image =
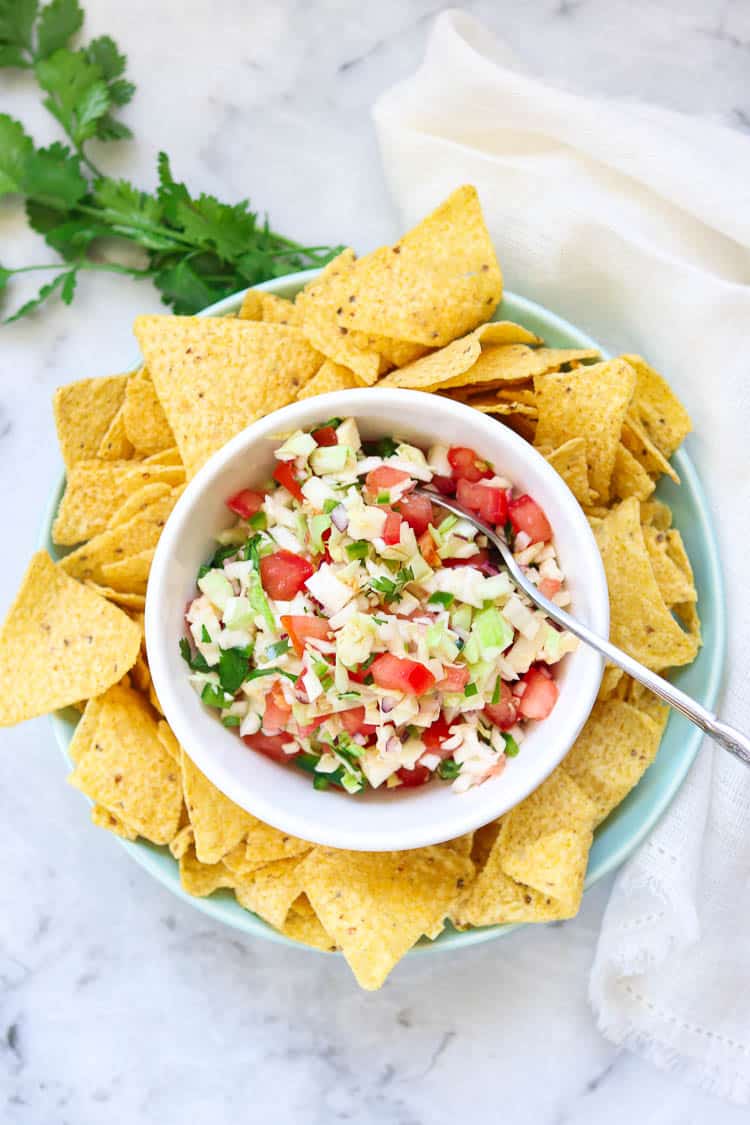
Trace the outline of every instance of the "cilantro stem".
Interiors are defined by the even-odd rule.
[[[85,261],[79,262],[60,262],[19,267],[7,267],[3,271],[10,275],[30,272],[56,270],[63,272],[77,271],[98,272],[110,272],[122,274],[136,278],[151,278],[152,270],[148,268],[141,269],[125,266],[115,263],[96,263]]]

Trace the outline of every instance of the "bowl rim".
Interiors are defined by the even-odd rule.
[[[167,849],[142,840],[132,842],[116,836],[108,841],[125,850],[131,859],[176,897],[211,919],[253,937],[320,955],[325,952],[299,943],[278,932],[253,913],[241,908],[228,891],[219,891],[204,899],[189,895],[180,884],[178,865]],[[712,653],[701,697],[705,706],[715,707],[723,685],[728,645],[725,584],[706,491],[690,456],[690,440],[673,455],[672,462],[694,498],[701,541],[705,544],[706,576],[703,585],[714,604]],[[699,750],[704,735],[673,712],[668,724],[685,725],[681,756],[659,788],[659,793],[649,813],[640,817],[639,822],[619,844],[608,840],[605,854],[591,854],[583,887],[587,890],[617,869],[643,842],[673,802]],[[434,941],[423,939],[408,952],[407,956],[433,955],[500,939],[524,927],[524,923],[495,924],[459,932],[449,927]],[[557,331],[580,342],[580,346],[597,347],[605,359],[609,352],[572,322],[537,301],[506,289],[502,297],[514,306],[513,316],[539,318]],[[60,460],[59,474],[46,505],[39,529],[38,547],[55,551],[49,535],[65,486],[65,470]],[[79,714],[70,709],[49,715],[54,738],[68,768],[73,768],[68,749]],[[251,288],[274,293],[303,284],[321,271],[316,269],[289,274]],[[217,315],[237,311],[247,290],[243,290],[209,306],[197,315]]]
[[[599,689],[604,661],[584,646],[566,658],[568,669],[555,724],[538,723],[533,732],[539,745],[520,771],[472,792],[470,800],[446,792],[431,817],[419,812],[410,820],[407,800],[401,797],[402,811],[394,801],[386,817],[380,810],[386,799],[379,794],[359,803],[357,818],[338,799],[323,801],[320,794],[300,788],[298,802],[284,800],[284,785],[246,782],[232,766],[237,764],[233,745],[228,762],[220,750],[234,735],[196,721],[197,712],[185,710],[183,670],[176,655],[176,639],[171,636],[173,623],[165,624],[163,608],[167,603],[175,556],[179,556],[182,538],[222,474],[239,461],[253,463],[252,450],[271,435],[311,424],[318,417],[333,415],[359,417],[365,404],[372,410],[372,388],[360,388],[329,393],[290,404],[250,424],[213,455],[189,483],[168,519],[153,558],[147,594],[145,617],[146,644],[152,680],[165,717],[192,760],[214,785],[246,811],[284,832],[324,846],[361,851],[409,850],[454,839],[504,815],[544,781],[567,753],[591,712]],[[449,414],[459,429],[462,419],[475,430],[470,444],[478,444],[478,431],[486,439],[482,451],[495,461],[511,461],[510,476],[526,467],[544,482],[547,507],[555,509],[551,518],[558,534],[564,526],[576,549],[568,561],[569,579],[578,574],[581,588],[585,588],[589,623],[601,634],[608,634],[609,608],[606,577],[595,539],[583,512],[567,486],[538,451],[517,434],[460,403],[401,388],[388,388],[377,392],[384,434],[393,430],[392,419],[408,413],[416,429],[431,430],[431,417],[436,425]]]

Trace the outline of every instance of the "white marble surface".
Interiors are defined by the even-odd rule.
[[[336,1121],[442,1125],[461,1119],[558,1125],[703,1123],[734,1125],[747,1113],[696,1093],[605,1043],[595,1028],[586,1000],[588,973],[608,884],[591,891],[578,918],[562,926],[528,929],[457,955],[420,957],[401,964],[381,994],[360,995],[342,962],[257,941],[217,927],[149,879],[110,838],[89,825],[82,799],[70,789],[46,719],[3,734],[0,820],[0,1122],[36,1125],[258,1121],[323,1125]],[[152,185],[155,154],[163,146],[188,184],[233,199],[249,194],[283,232],[315,241],[351,242],[361,251],[396,233],[395,220],[385,194],[368,112],[376,93],[416,67],[437,3],[426,0],[381,0],[377,3],[224,0],[220,7],[196,0],[89,0],[88,33],[111,33],[128,53],[139,94],[126,116],[138,139],[99,154],[108,169]],[[644,98],[750,130],[750,10],[743,0],[529,0],[486,0],[467,5],[543,75],[583,91]],[[127,281],[85,279],[73,309],[51,308],[38,319],[0,330],[0,502],[7,544],[0,558],[3,612],[36,543],[39,520],[59,468],[49,401],[54,386],[69,379],[123,370],[135,354],[129,325],[136,312],[160,308],[153,290]],[[57,135],[28,80],[0,76],[1,108],[22,117],[39,141]],[[0,206],[3,263],[23,263],[42,254],[10,206]]]

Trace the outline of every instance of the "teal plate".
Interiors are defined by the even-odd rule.
[[[688,453],[682,448],[671,460],[682,482],[680,487],[663,478],[655,494],[672,508],[675,526],[680,530],[694,569],[703,629],[703,644],[695,663],[674,673],[674,682],[708,708],[714,708],[722,683],[726,645],[726,611],[722,575],[706,497]],[[629,795],[596,832],[586,875],[587,888],[621,865],[650,832],[674,798],[698,750],[703,735],[682,716],[672,712],[656,760]],[[178,866],[168,850],[143,841],[131,842],[116,839],[131,857],[172,892],[212,918],[251,935],[288,945],[296,944],[238,905],[231,892],[222,890],[203,900],[187,895],[180,886]],[[511,319],[529,328],[554,347],[599,347],[596,343],[569,323],[526,298],[506,293],[494,319]],[[479,928],[460,933],[449,927],[434,941],[423,940],[412,952],[445,951],[494,939],[519,928],[515,924]],[[78,715],[72,710],[51,716],[56,738],[69,766],[68,748]],[[316,271],[310,271],[265,283],[257,288],[292,298]],[[50,531],[64,486],[64,478],[55,489],[41,532],[41,545],[57,558]],[[242,299],[238,294],[205,310],[205,316],[236,312]]]

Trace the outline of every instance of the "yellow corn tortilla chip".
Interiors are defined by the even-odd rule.
[[[629,703],[613,698],[596,703],[587,722],[573,747],[563,761],[562,768],[580,787],[594,804],[596,811],[596,824],[601,823],[637,783],[656,756],[662,732],[660,725],[645,713]]]
[[[145,610],[145,593],[127,592],[118,590],[96,583],[89,579],[85,579],[83,584],[107,600],[124,609],[130,609]]]
[[[623,500],[633,496],[639,500],[647,500],[654,490],[655,483],[640,463],[632,454],[625,445],[620,442],[617,447],[611,489],[613,497]]]
[[[495,398],[485,399],[481,397],[477,400],[471,399],[468,404],[480,412],[488,414],[493,414],[505,417],[516,416],[526,416],[534,420],[538,417],[537,407],[518,403],[511,403],[499,401]]]
[[[96,731],[100,709],[100,702],[96,697],[88,700],[81,716],[76,725],[73,737],[68,747],[67,752],[69,758],[75,764],[79,761],[83,754],[91,747]]]
[[[331,952],[335,950],[335,944],[326,932],[316,915],[311,911],[310,915],[303,915],[297,912],[294,903],[280,931],[287,937],[295,941],[326,952]]]
[[[293,302],[285,298],[266,292],[260,294],[261,300],[261,319],[266,322],[300,327],[301,322],[301,312]]]
[[[652,526],[662,530],[667,530],[671,527],[672,521],[672,513],[670,508],[661,501],[652,499],[641,503],[640,507],[641,521],[644,526]]]
[[[651,718],[657,724],[661,736],[665,728],[671,712],[671,708],[642,685],[628,676],[623,676],[623,699]]]
[[[169,494],[172,486],[157,480],[143,485],[130,495],[112,515],[107,523],[107,530],[126,523],[157,500]]]
[[[182,490],[181,485],[151,504],[127,522],[97,535],[62,559],[59,564],[60,568],[70,575],[83,580],[88,579],[104,586],[102,569],[105,565],[155,547],[165,523]]]
[[[469,859],[448,848],[426,847],[415,851],[368,853],[316,848],[301,862],[303,888],[322,926],[343,953],[360,985],[369,990],[379,988],[395,965],[423,934],[432,932],[448,914],[465,884],[473,877],[473,865]]]
[[[133,841],[137,839],[138,835],[137,831],[111,812],[99,805],[94,805],[91,810],[91,819],[93,824],[98,827],[105,829],[126,840]]]
[[[296,328],[229,318],[144,316],[137,318],[134,329],[158,395],[175,436],[188,477],[192,477],[211,455],[257,418],[291,402],[323,361]]]
[[[610,360],[566,373],[548,374],[535,380],[535,388],[539,413],[535,442],[537,446],[549,445],[555,448],[573,437],[584,437],[586,442],[590,486],[604,503],[609,499],[611,480],[623,423],[635,386],[635,372],[622,360]]]
[[[188,847],[179,858],[180,878],[182,887],[187,893],[196,897],[207,897],[220,888],[234,888],[234,877],[221,861],[211,864],[205,864],[197,859],[193,848]]]
[[[184,795],[195,837],[195,848],[198,859],[203,863],[211,864],[219,861],[243,839],[254,818],[229,799],[206,777],[183,751],[181,760]]]
[[[311,843],[283,832],[254,818],[250,818],[252,822],[247,830],[245,838],[246,859],[250,862],[257,863],[261,862],[266,863],[281,859],[306,854],[313,847]]]
[[[297,396],[298,400],[337,390],[353,389],[361,385],[350,370],[327,359],[322,365],[319,370],[300,391]]]
[[[439,385],[442,390],[469,385],[473,387],[499,385],[510,382],[523,382],[534,376],[540,376],[576,359],[597,359],[599,353],[593,350],[554,349],[543,347],[532,349],[520,343],[504,346],[483,346],[481,355],[470,369],[456,375]]]
[[[280,859],[267,865],[247,876],[235,877],[235,892],[238,902],[246,909],[258,915],[277,929],[283,929],[292,904],[302,892],[301,864],[298,858]]]
[[[427,390],[437,387],[442,388],[452,377],[468,370],[473,367],[481,354],[481,340],[477,333],[472,333],[459,339],[413,363],[392,372],[381,379],[378,384],[379,387],[400,387],[410,389]]]
[[[622,430],[622,443],[642,466],[647,473],[655,477],[666,475],[676,483],[680,483],[679,476],[666,458],[652,441],[641,423],[631,410],[625,419]]]
[[[168,724],[165,720],[159,720],[157,726],[157,735],[168,754],[177,762],[181,764],[181,748],[174,734]]]
[[[142,463],[146,465],[155,463],[165,465],[182,465],[182,460],[176,445],[144,458]]]
[[[325,267],[321,275],[309,283],[296,299],[302,331],[315,349],[337,364],[352,370],[364,384],[371,385],[376,381],[381,367],[381,357],[376,348],[370,345],[365,334],[353,332],[338,323],[337,310],[345,298],[345,291],[354,266],[355,257],[352,249],[347,249]]]
[[[103,565],[102,574],[104,581],[113,589],[124,592],[144,593],[155,551],[155,547],[116,562]]]
[[[263,321],[262,292],[252,288],[246,291],[237,315],[241,319],[259,321]]]
[[[692,428],[691,419],[665,379],[652,368],[640,355],[624,355],[623,359],[630,363],[637,375],[637,381],[634,399],[635,410],[649,437],[666,458],[670,457],[681,444]]]
[[[540,922],[554,920],[568,916],[568,912],[553,898],[534,889],[518,883],[502,871],[502,852],[493,846],[486,860],[484,867],[456,907],[451,919],[458,928],[525,922]]]
[[[0,633],[0,673],[3,689],[0,705],[0,726],[11,725],[101,694],[122,677],[135,662],[140,646],[139,630],[126,614],[95,593],[71,579],[42,551],[34,555]]]
[[[111,461],[126,460],[132,457],[134,450],[126,431],[125,423],[124,404],[119,409],[102,439],[95,455],[97,459],[104,461]]]
[[[176,834],[170,842],[169,847],[171,853],[175,859],[181,859],[194,844],[194,834],[192,826],[188,823],[178,830]]]
[[[82,542],[106,530],[113,516],[132,495],[141,491],[144,485],[157,482],[172,486],[180,483],[185,475],[180,467],[166,467],[153,465],[145,467],[130,461],[80,461],[70,470],[65,491],[52,530],[53,541],[58,545],[69,546]]]
[[[128,374],[85,379],[60,387],[55,391],[53,405],[56,428],[62,457],[68,471],[78,460],[87,460],[96,457],[102,441],[124,400]]]
[[[600,687],[597,698],[601,700],[608,699],[617,691],[621,681],[624,676],[624,672],[618,667],[611,664],[607,664],[604,670]]]
[[[555,449],[544,454],[547,461],[563,479],[579,503],[585,506],[591,504],[596,495],[589,486],[586,441],[582,436],[571,439]]]
[[[253,873],[266,865],[267,860],[263,859],[255,861],[247,858],[244,841],[242,841],[223,857],[222,863],[239,878],[243,878]]]
[[[633,498],[623,502],[609,513],[595,531],[606,573],[609,588],[611,616],[610,635],[613,642],[655,671],[689,663],[697,656],[698,642],[696,637],[684,632],[672,616],[662,597],[651,563],[640,522],[639,502]]]
[[[690,564],[679,531],[675,530],[663,531],[647,525],[643,527],[643,536],[656,580],[665,603],[670,607],[679,603],[698,601]],[[675,556],[681,561],[675,562]]]
[[[356,262],[349,278],[338,318],[340,326],[436,347],[444,345],[490,319],[502,295],[502,276],[484,220],[476,190],[465,185],[452,193],[435,211],[392,246],[382,247]]]
[[[147,368],[144,367],[130,379],[126,392],[123,410],[125,431],[130,442],[139,455],[150,456],[174,447],[175,439],[159,399]]]
[[[165,751],[157,735],[157,723],[149,706],[136,691],[118,685],[111,688],[101,700],[96,732],[92,745],[82,754],[69,781],[94,802],[108,810],[142,836],[156,844],[167,844],[176,835],[182,806],[182,792],[178,767]]]

